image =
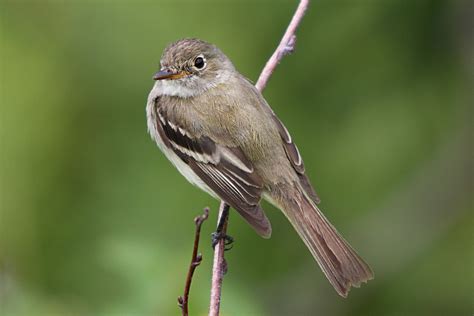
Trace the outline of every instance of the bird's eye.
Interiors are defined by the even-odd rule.
[[[199,56],[200,57],[197,57],[194,61],[194,65],[197,69],[201,69],[205,66],[205,62],[204,58]]]

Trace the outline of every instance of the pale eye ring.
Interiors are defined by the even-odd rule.
[[[196,57],[194,61],[194,67],[196,67],[198,69],[203,69],[206,65],[206,61],[204,57],[205,56],[200,55]]]

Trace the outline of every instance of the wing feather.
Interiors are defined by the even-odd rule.
[[[318,196],[305,173],[304,163],[297,147],[287,129],[278,117],[272,112],[272,116],[274,121],[278,128],[287,157],[294,169],[297,173],[302,187],[311,200],[317,204],[319,204],[320,200]]]
[[[217,144],[211,138],[204,136],[193,136],[185,127],[173,122],[158,108],[156,110],[158,119],[156,123],[160,137],[164,138],[163,143],[169,148],[184,162],[190,167],[198,177],[222,199],[238,211],[253,227],[262,237],[269,237],[271,233],[271,226],[263,210],[259,205],[263,189],[263,181],[255,172],[252,164],[245,156],[241,149]]]

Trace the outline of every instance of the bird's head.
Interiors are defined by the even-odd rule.
[[[183,39],[168,45],[164,51],[161,58],[161,70],[154,75],[153,79],[157,81],[156,85],[161,85],[161,90],[164,95],[183,97],[190,97],[198,95],[228,80],[235,71],[234,67],[228,58],[214,45],[198,39]]]

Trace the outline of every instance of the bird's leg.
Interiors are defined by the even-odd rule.
[[[232,236],[225,234],[224,233],[215,231],[217,232],[212,233],[211,236],[212,243],[212,247],[215,248],[215,247],[221,239],[224,239],[225,249],[223,250],[227,251],[231,249],[232,249],[234,240]]]
[[[223,231],[227,221],[229,214],[229,207],[226,203],[226,205],[223,210],[219,219],[217,227],[215,232],[211,234],[212,247],[215,248],[215,247],[218,243],[220,240],[224,239],[224,242],[225,246],[229,246],[231,247],[226,247],[225,250],[229,250],[232,248],[231,244],[233,243],[234,239],[230,236],[224,233]]]

